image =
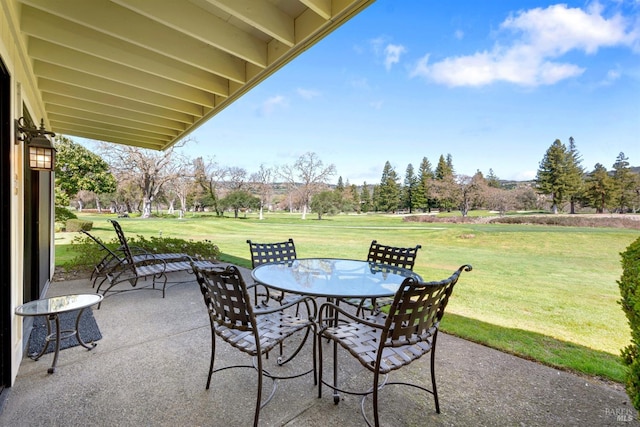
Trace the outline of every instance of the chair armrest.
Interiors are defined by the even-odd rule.
[[[301,303],[305,304],[308,313],[311,319],[315,319],[317,315],[317,304],[314,298],[307,296],[302,296],[299,298],[297,298],[286,303],[275,307],[269,308],[257,308],[253,311],[257,315],[255,316],[268,314],[284,310],[285,309]],[[313,307],[313,310],[310,308]]]
[[[343,309],[338,305],[330,302],[326,302],[321,305],[319,309],[319,314],[318,323],[321,329],[318,333],[322,333],[326,328],[330,327],[331,323],[335,321],[336,317],[335,313],[337,313],[352,321],[378,329],[382,329],[384,325],[375,322],[369,321],[348,312]],[[332,314],[323,318],[323,313],[329,313],[329,310],[334,310]],[[338,320],[344,322],[345,318]],[[322,323],[328,323],[325,325]]]

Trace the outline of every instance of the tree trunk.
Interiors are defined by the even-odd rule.
[[[263,207],[261,204],[259,212],[259,219],[262,220],[263,220]]]
[[[305,220],[306,218],[307,209],[307,205],[305,204],[303,204],[303,206],[302,219]]]
[[[143,210],[142,217],[145,218],[150,218],[152,213],[152,200],[148,198],[145,198],[143,202]]]

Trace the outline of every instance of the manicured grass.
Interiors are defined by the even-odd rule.
[[[128,235],[180,237],[187,239],[210,239],[220,247],[224,259],[249,267],[247,238],[256,241],[282,241],[290,237],[295,240],[299,258],[320,256],[364,259],[372,238],[389,245],[405,246],[422,245],[414,270],[427,280],[441,280],[463,264],[473,264],[473,272],[463,274],[450,301],[442,327],[445,331],[544,363],[622,382],[624,370],[618,358],[621,348],[629,344],[630,334],[626,319],[618,303],[620,297],[616,281],[621,274],[619,253],[640,235],[637,230],[493,224],[455,224],[403,222],[400,217],[391,215],[341,215],[317,221],[311,214],[304,222],[298,214],[269,214],[261,221],[249,214],[246,219],[218,218],[212,215],[188,215],[183,219],[121,219],[120,223]],[[73,237],[60,232],[56,237],[56,264],[61,265],[73,259],[73,250],[68,244]],[[93,234],[107,240],[115,236],[107,215],[83,217],[94,221]]]

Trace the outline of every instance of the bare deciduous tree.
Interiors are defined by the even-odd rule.
[[[265,167],[262,163],[258,172],[254,173],[251,178],[255,191],[258,193],[260,201],[259,219],[263,220],[263,210],[270,202],[270,198],[273,190],[272,186],[273,180],[273,169]]]
[[[306,215],[311,198],[315,194],[325,188],[328,181],[331,176],[335,175],[336,171],[335,166],[331,164],[325,167],[322,162],[318,157],[316,153],[311,152],[307,152],[297,159],[295,163],[291,166],[286,165],[281,168],[280,175],[297,189],[301,198],[302,208],[302,219],[306,219]]]
[[[166,183],[176,178],[186,163],[186,158],[174,150],[183,146],[184,142],[161,152],[129,146],[103,143],[99,146],[103,156],[107,158],[119,185],[124,182],[133,183],[139,187],[142,193],[142,216],[146,218],[151,216],[152,204]]]

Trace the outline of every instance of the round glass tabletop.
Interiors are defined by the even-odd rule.
[[[271,263],[258,266],[252,272],[252,277],[258,282],[271,288],[297,294],[334,298],[372,298],[393,296],[402,282],[409,276],[421,280],[420,276],[410,270],[371,262],[354,260],[319,258],[309,259],[299,259],[284,263]]]
[[[73,294],[36,300],[26,303],[16,308],[15,313],[22,316],[36,316],[54,314],[85,308],[98,303],[104,298],[99,294]]]

